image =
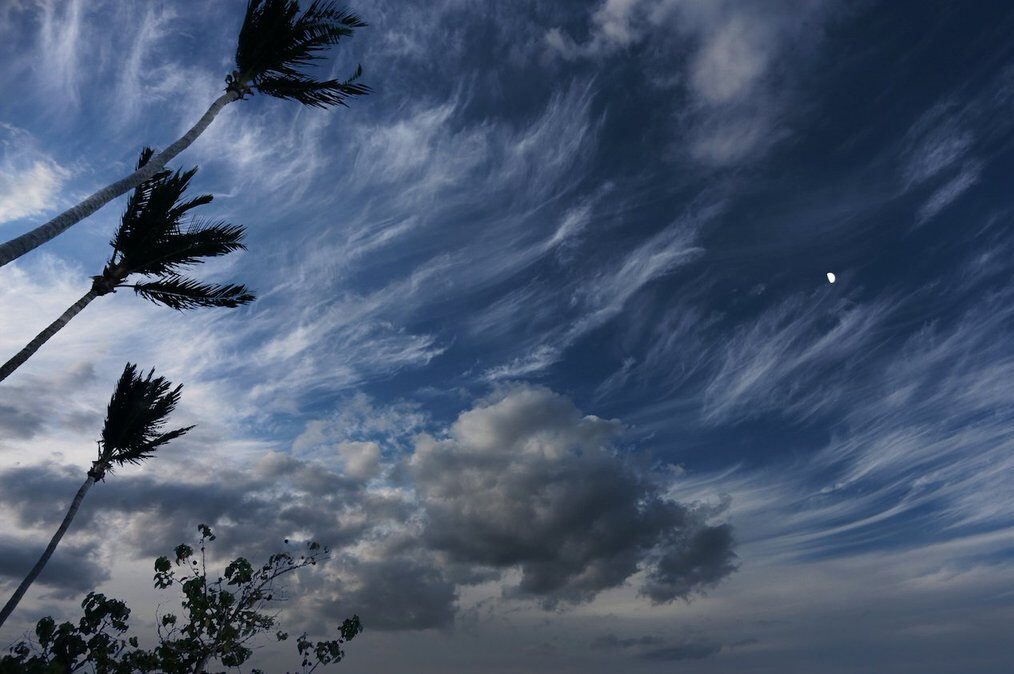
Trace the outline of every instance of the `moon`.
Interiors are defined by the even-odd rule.
[[[835,283],[836,279],[835,273],[829,272],[826,275],[829,283]]]

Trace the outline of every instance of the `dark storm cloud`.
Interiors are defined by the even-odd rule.
[[[226,520],[234,524],[221,528],[217,548],[223,554],[245,554],[270,553],[296,528],[313,530],[325,543],[335,546],[352,542],[362,530],[361,526],[344,526],[336,515],[336,500],[348,500],[355,490],[354,483],[329,471],[320,471],[283,457],[267,457],[245,473],[222,474],[222,483],[167,481],[145,475],[122,476],[114,474],[92,487],[75,520],[75,530],[100,530],[103,515],[129,516],[123,535],[135,545],[135,556],[161,555],[201,522],[215,524]],[[24,526],[56,526],[63,516],[68,502],[85,477],[83,469],[45,464],[12,469],[0,474],[0,502],[10,507]],[[277,484],[286,487],[273,492]]]
[[[109,577],[107,569],[100,565],[96,559],[98,547],[96,543],[66,544],[57,549],[37,580],[58,596],[72,597],[94,588]],[[37,561],[49,541],[39,538],[18,538],[0,535],[0,584],[8,584],[11,590],[23,578]]]
[[[623,652],[643,660],[662,661],[695,660],[703,659],[722,651],[723,645],[709,640],[684,640],[677,644],[667,643],[667,640],[655,635],[649,635],[622,638],[610,633],[592,642],[591,648],[597,650],[615,650]]]
[[[650,581],[644,590],[656,601],[673,600],[717,582],[734,570],[731,533],[727,526],[709,526],[699,511],[662,497],[655,482],[611,450],[621,427],[615,422],[584,415],[567,399],[541,387],[517,388],[460,416],[446,439],[420,438],[410,468],[426,514],[424,542],[455,561],[505,569],[521,568],[521,582],[507,593],[536,599],[548,607],[564,602],[587,602],[602,590],[619,586],[643,567],[648,569]]]
[[[200,484],[161,482],[146,476],[119,476],[112,473],[105,482],[96,483],[89,492],[75,521],[76,528],[91,528],[96,516],[105,512],[118,512],[142,515],[149,511],[155,511],[173,521],[201,515],[213,519],[227,515],[238,514],[256,502],[229,485],[210,489]],[[0,474],[0,501],[13,508],[21,523],[28,526],[56,525],[62,517],[68,502],[85,477],[84,469],[46,464],[12,469]]]
[[[609,633],[591,643],[591,648],[598,650],[617,649],[615,648],[624,649],[657,645],[663,641],[658,637],[653,635],[645,635],[638,637],[619,638],[614,634]]]
[[[87,407],[82,401],[66,398],[63,392],[79,388],[94,379],[94,370],[90,364],[85,364],[68,372],[62,373],[51,379],[40,379],[33,376],[14,377],[12,381],[4,384],[4,389],[0,397],[0,449],[18,450],[17,441],[31,439],[38,435],[48,426],[81,429],[97,426],[101,421],[99,409]]]
[[[138,559],[160,555],[189,536],[197,522],[210,523],[217,532],[214,554],[256,557],[274,552],[285,538],[310,537],[334,548],[336,556],[328,565],[330,576],[310,582],[322,617],[334,606],[368,615],[373,629],[402,630],[446,627],[454,622],[457,587],[495,580],[512,568],[522,571],[519,585],[504,589],[504,595],[536,600],[545,607],[589,601],[603,590],[620,586],[641,570],[647,573],[642,591],[657,603],[684,597],[720,581],[735,569],[729,525],[708,525],[706,510],[675,502],[661,493],[664,486],[655,476],[613,451],[622,428],[618,422],[583,415],[569,400],[542,387],[508,387],[460,415],[441,440],[425,434],[415,439],[415,452],[405,463],[395,458],[378,467],[406,482],[378,486],[337,473],[320,463],[272,453],[243,470],[220,469],[211,485],[201,473],[175,475],[173,481],[147,475],[113,475],[92,489],[75,524],[76,533],[100,532],[114,522]],[[24,526],[55,527],[84,475],[81,468],[45,464],[0,472],[0,500]]]
[[[707,642],[689,643],[681,645],[667,647],[646,651],[638,656],[642,659],[660,661],[698,660],[706,658],[719,652],[722,648],[721,644]]]
[[[341,593],[340,600],[324,605],[323,614],[356,613],[366,621],[370,629],[385,630],[413,630],[449,627],[454,623],[457,594],[453,584],[447,580],[439,569],[406,556],[356,565],[356,589]]]
[[[401,523],[413,513],[379,494],[362,494],[361,486],[316,464],[308,464],[282,456],[271,456],[242,473],[226,475],[216,484],[166,482],[149,476],[113,476],[93,487],[78,514],[72,534],[99,533],[114,525],[135,559],[147,560],[170,551],[178,542],[192,542],[197,522],[211,523],[217,538],[208,552],[219,559],[242,555],[256,561],[285,548],[284,540],[300,532],[337,550],[354,545],[375,527]],[[304,591],[293,595],[295,606],[325,621],[334,619],[334,611],[359,612],[373,629],[421,629],[447,626],[454,621],[455,585],[444,579],[440,568],[425,565],[393,548],[392,558],[377,563],[345,557],[342,564],[320,569],[316,577],[299,579]],[[65,466],[43,465],[9,470],[0,474],[0,503],[9,508],[24,526],[56,527],[68,502],[83,478],[80,469]],[[105,578],[90,561],[74,565],[67,560],[84,560],[95,550],[72,546],[58,550],[54,575],[78,590],[90,589]],[[23,574],[36,559],[4,554],[0,574]],[[417,544],[410,540],[400,546],[417,549]]]
[[[36,408],[25,410],[12,405],[0,404],[0,430],[5,436],[16,439],[27,439],[33,437],[42,427],[47,416]]]
[[[698,588],[713,586],[736,569],[731,525],[725,524],[716,526],[699,526],[691,530],[688,535],[678,535],[672,543],[663,547],[655,564],[648,574],[648,579],[642,591],[658,604],[680,597],[687,597]]]

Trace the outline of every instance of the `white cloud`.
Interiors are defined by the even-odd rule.
[[[585,43],[578,43],[557,28],[547,30],[545,41],[550,50],[568,59],[586,58],[607,59],[617,51],[645,43],[664,56],[644,62],[650,80],[662,87],[685,86],[690,94],[689,104],[673,118],[679,131],[674,146],[689,147],[691,156],[704,165],[716,167],[738,165],[761,156],[790,132],[785,122],[791,117],[794,93],[794,71],[801,64],[788,62],[787,52],[809,51],[820,39],[813,27],[825,20],[828,10],[825,2],[782,3],[776,6],[760,6],[715,0],[663,0],[654,3],[641,0],[603,0],[591,15],[591,34]]]
[[[381,453],[379,445],[375,442],[353,441],[347,441],[338,444],[338,453],[341,457],[344,465],[344,473],[357,480],[367,480],[377,475],[380,470],[380,459]]]
[[[987,165],[1005,146],[1001,140],[1008,135],[1012,123],[1006,114],[1014,95],[1014,69],[1006,68],[993,77],[979,92],[959,98],[947,97],[932,106],[917,118],[905,135],[898,150],[902,193],[920,194],[923,201],[916,211],[916,226],[921,225],[933,218],[976,184]]]
[[[179,64],[156,58],[165,54],[163,40],[170,35],[170,28],[176,15],[172,8],[145,6],[141,17],[136,16],[141,8],[131,4],[124,4],[120,9],[127,16],[114,20],[132,26],[131,35],[133,41],[123,58],[118,59],[118,79],[115,97],[117,104],[112,111],[120,125],[134,122],[144,108],[177,97],[181,89],[185,89],[188,83],[180,71],[184,68]]]
[[[70,176],[70,172],[37,148],[37,143],[26,131],[0,123],[0,225],[18,219],[40,215],[57,207],[63,185]]]
[[[690,64],[692,85],[702,100],[711,105],[725,104],[741,99],[749,94],[768,68],[768,61],[772,57],[770,44],[775,37],[765,22],[740,14],[733,14],[702,40],[703,44]]]
[[[968,162],[961,169],[959,173],[936,190],[918,210],[916,220],[921,224],[931,219],[978,182],[981,165],[977,162]]]
[[[40,0],[37,7],[41,13],[38,40],[38,63],[36,73],[47,88],[49,94],[74,105],[78,104],[82,82],[81,78],[87,67],[80,43],[85,40],[86,26],[85,18],[87,3],[82,0],[59,1],[55,0]]]

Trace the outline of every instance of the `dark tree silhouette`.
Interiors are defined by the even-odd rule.
[[[279,578],[315,564],[329,553],[316,542],[308,542],[298,559],[288,552],[276,553],[257,569],[243,557],[231,561],[217,580],[208,581],[205,546],[216,539],[211,529],[202,523],[197,551],[185,543],[175,547],[172,563],[167,556],[156,559],[154,582],[156,589],[180,588],[184,615],[162,614],[157,622],[158,645],[149,651],[138,647],[138,637],[126,637],[130,610],[123,602],[92,592],[82,601],[83,616],[76,625],[68,621],[59,625],[49,616],[35,625],[36,645],[21,642],[13,646],[8,655],[0,659],[0,674],[44,674],[76,671],[87,665],[107,674],[129,674],[156,672],[167,674],[204,672],[215,661],[234,672],[251,658],[253,640],[276,627],[276,617],[266,612],[280,597]],[[363,631],[358,615],[341,622],[337,638],[313,643],[305,632],[295,639],[301,671],[308,674],[323,666],[341,661],[345,654],[342,646]],[[278,630],[274,636],[279,641],[288,640],[288,634]]]
[[[172,388],[172,384],[162,377],[153,377],[153,370],[146,375],[138,374],[135,365],[127,363],[109,403],[99,445],[98,456],[88,471],[84,482],[77,492],[60,526],[41,556],[0,612],[0,628],[4,624],[28,589],[43,569],[71,524],[85,496],[92,486],[114,469],[125,464],[139,464],[151,457],[160,447],[188,432],[193,427],[185,427],[165,432],[161,431],[178,402],[183,385]]]
[[[129,199],[119,227],[110,244],[113,251],[101,274],[94,277],[90,290],[16,354],[0,367],[0,383],[9,376],[94,299],[126,286],[142,297],[177,310],[205,307],[236,307],[252,301],[255,297],[242,285],[216,285],[203,283],[178,275],[181,268],[202,262],[204,258],[220,256],[243,248],[244,227],[225,223],[194,220],[185,228],[181,222],[191,209],[212,201],[212,195],[203,195],[184,201],[183,196],[197,168],[183,173],[162,171],[138,186]],[[137,164],[142,166],[151,159],[152,149],[144,148]],[[134,275],[149,277],[144,281],[128,284],[127,278]]]
[[[336,7],[335,3],[314,1],[301,14],[297,0],[249,0],[239,37],[235,57],[236,69],[227,76],[225,93],[217,98],[197,123],[185,134],[130,175],[103,188],[76,205],[35,229],[0,245],[0,266],[7,264],[55,237],[117,197],[148,180],[199,137],[226,105],[244,98],[255,90],[263,94],[321,108],[346,104],[349,98],[369,94],[370,88],[357,81],[363,72],[359,66],[346,80],[318,80],[302,72],[302,68],[322,58],[324,51],[366,24],[356,15]]]

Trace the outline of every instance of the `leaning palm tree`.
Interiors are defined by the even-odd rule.
[[[151,457],[161,446],[191,430],[193,426],[162,432],[167,419],[178,403],[182,385],[172,388],[172,384],[162,377],[153,377],[153,370],[144,375],[137,372],[135,365],[127,363],[109,403],[100,441],[97,459],[93,462],[84,482],[77,492],[60,526],[39,559],[0,612],[0,628],[4,624],[25,593],[43,569],[69,527],[89,489],[115,468],[128,464],[139,464]]]
[[[301,14],[297,0],[249,0],[239,37],[235,57],[235,69],[226,78],[225,93],[218,97],[194,126],[181,137],[131,174],[103,188],[43,225],[0,245],[0,266],[7,264],[55,237],[109,202],[152,177],[170,161],[194,142],[226,105],[244,98],[255,90],[259,93],[320,108],[347,104],[348,98],[369,94],[370,88],[358,81],[363,71],[358,66],[350,78],[342,80],[318,80],[302,72],[301,68],[323,58],[324,51],[366,24],[356,14],[337,8],[333,2],[314,1]]]
[[[101,274],[94,277],[90,290],[0,368],[1,383],[94,299],[125,287],[154,302],[178,310],[202,307],[237,307],[255,299],[245,286],[232,284],[222,285],[206,284],[178,275],[181,268],[202,262],[204,258],[220,256],[245,247],[242,242],[244,227],[225,223],[194,220],[185,229],[180,222],[191,209],[212,201],[212,195],[202,195],[183,202],[183,195],[197,169],[184,172],[161,171],[138,186],[129,199],[118,230],[110,243],[113,251]],[[140,168],[150,161],[153,151],[145,147],[138,162]],[[140,282],[128,283],[128,278],[135,275],[148,278]]]

